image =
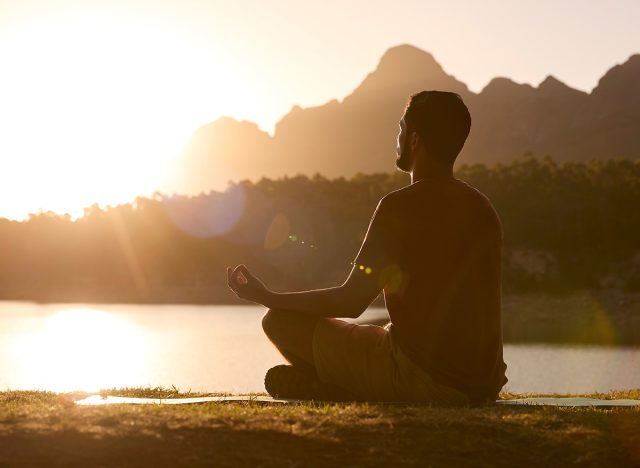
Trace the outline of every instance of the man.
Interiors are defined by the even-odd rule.
[[[425,91],[411,96],[401,120],[397,144],[397,168],[411,174],[411,184],[382,198],[371,220],[367,234],[348,277],[342,285],[333,288],[287,293],[272,292],[243,265],[227,269],[229,287],[241,298],[262,304],[269,308],[262,322],[265,333],[291,365],[274,367],[267,372],[265,386],[270,395],[290,398],[363,399],[386,401],[416,401],[451,404],[473,404],[494,400],[506,381],[502,347],[501,314],[501,223],[489,200],[477,190],[453,177],[453,165],[469,133],[472,118],[459,95],[450,92]],[[360,316],[383,289],[391,323],[386,327],[350,324],[335,318]]]

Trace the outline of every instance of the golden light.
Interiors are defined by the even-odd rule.
[[[89,309],[73,309],[59,311],[47,319],[39,331],[17,337],[12,347],[13,363],[19,374],[18,381],[28,382],[32,388],[61,392],[78,390],[93,392],[106,388],[145,385],[145,365],[148,359],[146,338],[142,332],[127,322],[108,312]]]
[[[217,112],[227,112],[234,98],[233,91],[242,84],[234,82],[223,57],[210,47],[204,48],[186,35],[144,21],[100,14],[64,14],[23,25],[0,37],[0,128],[2,132],[0,147],[0,215],[19,219],[39,209],[80,214],[81,209],[94,203],[109,204],[128,202],[138,195],[150,195],[166,174],[172,160],[198,126],[218,116]]]

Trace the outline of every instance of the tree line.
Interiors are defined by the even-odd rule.
[[[398,173],[358,175],[350,179],[300,176],[233,183],[226,190],[192,197],[159,194],[124,205],[87,208],[79,219],[53,213],[38,213],[21,222],[0,219],[0,300],[202,303],[230,303],[236,300],[226,287],[225,266],[246,263],[275,290],[294,290],[335,285],[344,280],[366,231],[372,212],[382,196],[409,183],[406,174]],[[525,291],[569,291],[590,288],[610,288],[629,291],[640,291],[640,161],[602,160],[559,164],[548,157],[541,159],[528,155],[509,164],[460,166],[454,175],[483,191],[491,200],[504,223],[503,288],[506,293]]]

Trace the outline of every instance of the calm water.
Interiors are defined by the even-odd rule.
[[[219,306],[78,305],[46,305],[0,302],[0,389],[44,389],[56,391],[86,390],[95,391],[101,388],[151,386],[175,386],[181,390],[238,392],[264,392],[263,377],[268,368],[283,361],[261,333],[260,322],[263,311],[261,307]],[[515,392],[589,392],[616,389],[640,388],[640,348],[617,348],[533,345],[505,345],[505,354],[510,382],[505,389]],[[365,319],[384,315],[384,310],[374,309],[367,312]]]

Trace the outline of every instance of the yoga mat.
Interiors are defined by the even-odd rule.
[[[197,404],[213,402],[247,402],[270,403],[279,403],[283,404],[300,402],[303,400],[283,399],[276,399],[266,396],[241,395],[231,396],[194,397],[188,398],[141,398],[110,396],[93,395],[75,402],[77,405],[86,406],[95,406],[115,404],[164,404],[168,405],[191,404]]]
[[[246,402],[269,403],[287,404],[303,402],[305,400],[287,399],[276,399],[266,396],[243,395],[181,398],[141,398],[110,396],[93,395],[75,402],[75,404],[83,406],[95,406],[117,404],[159,404],[166,405],[197,404],[213,402]],[[507,400],[498,400],[495,404],[510,406],[543,406],[566,407],[640,407],[640,400],[625,399],[609,400],[591,398],[569,397],[538,397]]]
[[[508,400],[499,400],[495,402],[500,405],[510,405],[545,406],[568,407],[625,407],[640,406],[640,400],[626,399],[607,400],[594,398],[572,397],[537,397],[533,398],[527,398]]]

